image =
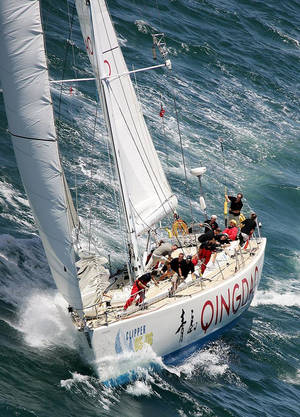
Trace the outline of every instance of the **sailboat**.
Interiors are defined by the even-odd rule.
[[[83,38],[94,74],[114,157],[125,224],[128,255],[124,271],[112,278],[107,266],[107,259],[94,253],[83,254],[78,250],[77,239],[80,232],[80,221],[75,210],[60,158],[52,104],[39,0],[0,0],[0,74],[9,130],[22,180],[41,238],[52,275],[58,289],[69,305],[68,311],[82,343],[85,356],[92,360],[102,382],[114,379],[120,382],[133,363],[138,364],[155,355],[162,357],[166,363],[173,363],[220,334],[235,323],[248,308],[258,287],[262,272],[266,239],[259,236],[250,238],[248,248],[242,248],[236,240],[218,253],[215,262],[208,265],[203,276],[187,277],[172,294],[170,290],[171,282],[167,280],[160,282],[158,287],[150,285],[143,302],[124,311],[123,306],[130,293],[132,283],[146,271],[146,256],[152,236],[156,236],[156,244],[161,221],[176,212],[177,198],[172,191],[155,149],[131,80],[131,73],[139,70],[128,71],[107,7],[105,0],[75,0]],[[172,236],[165,234],[164,241],[176,243],[181,247],[172,253],[173,259],[180,252],[193,256],[199,249],[198,234],[175,230]],[[165,49],[156,36],[155,41],[163,56],[164,62],[155,66],[170,69],[171,64],[164,54]],[[205,169],[201,167],[191,171],[200,181]],[[113,374],[109,374],[110,362],[119,361]],[[147,234],[148,243],[142,248],[146,239],[140,239]],[[205,207],[203,195],[199,203]]]

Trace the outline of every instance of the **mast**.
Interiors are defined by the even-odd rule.
[[[60,292],[73,309],[82,309],[82,302],[78,282],[72,236],[72,231],[77,222],[77,216],[70,198],[59,156],[50,91],[47,65],[44,44],[44,37],[42,28],[39,1],[25,0],[0,0],[0,74],[9,129],[21,178],[35,219],[48,261],[52,275]]]
[[[129,245],[133,250],[132,262],[136,273],[140,271],[141,263],[138,251],[137,236],[152,229],[156,223],[175,209],[177,204],[177,198],[172,192],[164,173],[142,114],[128,71],[106,4],[104,0],[75,0],[83,36],[89,58],[95,74],[97,88],[102,104],[115,159],[117,172],[128,234]]]

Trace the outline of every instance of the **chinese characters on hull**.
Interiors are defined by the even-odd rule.
[[[258,281],[259,271],[257,266],[254,272],[249,279],[243,278],[240,282],[233,285],[233,287],[228,288],[220,294],[218,294],[206,300],[200,308],[200,319],[198,323],[195,319],[194,309],[190,309],[188,314],[183,307],[181,312],[179,326],[176,331],[175,335],[179,334],[179,342],[183,342],[184,336],[196,331],[198,324],[200,324],[200,331],[202,330],[205,335],[209,328],[214,325],[216,328],[220,323],[228,321],[228,317],[234,318],[238,311],[250,304],[253,298]],[[187,326],[187,321],[189,318],[189,325]]]

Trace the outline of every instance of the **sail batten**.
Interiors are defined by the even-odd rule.
[[[76,0],[76,6],[86,47],[97,81],[98,92],[101,98],[101,89],[105,96],[108,116],[110,120],[111,135],[117,153],[116,157],[121,173],[120,177],[121,185],[129,195],[125,204],[133,217],[132,221],[137,234],[140,234],[149,229],[158,221],[174,210],[177,204],[177,198],[172,192],[163,170],[140,108],[122,52],[104,0],[92,0],[87,3],[81,0]]]
[[[39,1],[25,0],[0,0],[0,74],[9,129],[21,178],[41,237],[52,275],[60,292],[71,306],[77,309],[82,309],[82,304],[77,275],[72,237],[72,230],[76,215],[70,212],[71,205],[68,201],[68,192],[59,156],[49,84],[47,64],[45,54],[43,33],[40,14]]]

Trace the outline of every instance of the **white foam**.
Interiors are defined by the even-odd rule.
[[[111,405],[116,399],[116,391],[109,388],[105,387],[100,383],[98,379],[85,375],[83,375],[77,372],[71,372],[72,378],[60,381],[60,386],[68,391],[72,391],[78,394],[82,393],[83,395],[88,397],[92,397],[93,401],[100,404],[102,408],[108,411]]]
[[[296,385],[300,386],[300,369],[298,369],[294,375],[286,375],[282,377],[281,376],[281,380],[287,383],[292,385]]]
[[[53,346],[66,346],[75,349],[77,346],[76,330],[67,314],[67,304],[61,295],[55,291],[51,292],[36,292],[27,297],[20,309],[19,315],[20,319],[15,327],[23,333],[25,341],[28,345],[39,348],[47,348]]]
[[[273,26],[270,27],[270,28],[273,32],[278,34],[283,40],[283,42],[287,43],[291,43],[295,45],[296,47],[300,47],[300,42],[296,39],[293,38],[289,35],[283,32],[279,29]]]
[[[212,348],[198,351],[186,360],[182,365],[177,368],[181,374],[189,378],[191,377],[201,369],[201,372],[209,376],[214,379],[220,376],[225,375],[229,368],[227,356],[228,354],[228,347],[224,346],[220,346],[220,344],[215,344]]]
[[[68,389],[66,390],[71,390],[73,386],[79,383],[84,384],[90,389],[93,391],[97,391],[96,390],[90,381],[91,379],[92,378],[86,375],[83,375],[77,372],[73,372],[72,374],[71,372],[72,378],[67,379],[65,380],[61,380],[60,383],[61,387]]]
[[[132,385],[128,385],[126,389],[127,393],[131,394],[131,395],[139,397],[140,396],[150,396],[153,392],[153,391],[150,385],[147,383],[143,381],[135,381]]]
[[[14,222],[24,227],[25,231],[31,231],[35,229],[33,225],[33,217],[29,209],[29,205],[28,200],[24,198],[24,194],[22,194],[10,184],[4,181],[0,181],[0,204],[3,209],[3,213],[1,213],[1,217],[5,218]],[[26,210],[26,213],[23,211]],[[28,219],[25,218],[28,217]]]
[[[294,306],[300,307],[300,293],[295,291],[291,292],[278,292],[274,290],[270,290],[268,291],[257,291],[257,292],[252,302],[252,306],[267,305],[272,305],[285,306],[289,307]]]
[[[150,33],[154,31],[155,32],[158,30],[145,21],[140,19],[135,21],[135,25],[137,26],[139,32],[145,33],[146,34]]]
[[[205,378],[206,381],[211,381],[214,383],[219,380],[226,381],[229,383],[242,387],[243,384],[238,375],[231,370],[230,365],[230,353],[231,351],[230,346],[226,345],[224,341],[219,340],[216,342],[212,343],[205,348],[195,352],[195,353],[185,360],[183,364],[175,368],[179,374],[178,376],[190,379],[200,375]]]

